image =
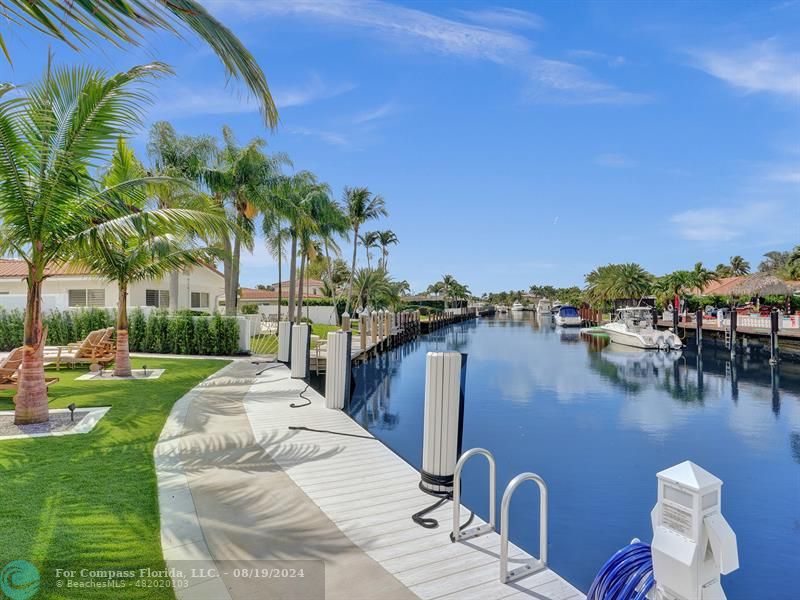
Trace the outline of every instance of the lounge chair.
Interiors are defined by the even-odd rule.
[[[0,390],[17,389],[19,381],[19,370],[21,366],[23,358],[23,347],[19,347],[12,350],[0,363]],[[45,377],[45,385],[48,386],[59,381],[59,377]],[[47,335],[47,329],[45,328],[42,338],[42,345],[45,343]]]
[[[74,366],[78,364],[89,364],[91,370],[96,370],[113,362],[115,355],[115,347],[113,341],[114,328],[110,327],[90,332],[83,341],[59,347],[46,347],[44,351],[44,363],[49,364],[55,364],[57,369],[62,365]]]

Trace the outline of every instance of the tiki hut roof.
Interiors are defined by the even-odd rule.
[[[729,295],[735,296],[793,295],[794,290],[788,283],[773,275],[765,273],[755,273],[744,278],[729,290]]]

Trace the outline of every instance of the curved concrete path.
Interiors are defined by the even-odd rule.
[[[167,566],[176,570],[173,575],[177,598],[225,600],[263,599],[308,600],[404,600],[418,598],[383,567],[353,543],[340,530],[292,480],[256,440],[242,402],[251,387],[263,380],[256,374],[270,365],[254,365],[248,360],[237,360],[204,381],[175,404],[154,452],[158,482],[161,519],[162,546]],[[264,576],[264,568],[285,575],[281,569],[302,569],[304,577]],[[295,456],[296,461],[315,461],[315,455]],[[241,569],[252,569],[245,576]]]

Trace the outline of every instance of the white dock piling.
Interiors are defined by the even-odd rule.
[[[293,325],[291,331],[291,377],[295,379],[305,379],[309,377],[310,351],[310,325],[304,323]]]
[[[351,365],[351,346],[352,334],[348,331],[332,331],[327,334],[327,357],[325,383],[325,407],[331,409],[343,409],[350,395]]]
[[[278,349],[277,360],[280,362],[287,363],[290,361],[291,353],[291,338],[292,324],[288,321],[280,321],[278,324]]]

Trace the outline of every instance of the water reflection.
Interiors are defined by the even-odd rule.
[[[706,341],[701,355],[691,344],[680,353],[645,351],[610,344],[607,338],[556,328],[549,317],[538,319],[530,312],[447,327],[354,370],[356,384],[349,413],[416,468],[421,460],[426,352],[452,350],[468,353],[464,447],[489,447],[498,459],[498,484],[527,469],[541,473],[551,490],[551,560],[553,567],[584,590],[605,558],[634,536],[649,537],[655,472],[691,457],[725,481],[726,513],[738,536],[743,567],[725,580],[729,600],[763,597],[760,585],[767,577],[777,589],[790,589],[792,569],[782,568],[772,557],[797,558],[800,524],[800,365],[786,361],[772,368],[757,356],[744,354],[731,361],[729,352]],[[537,523],[524,501],[512,504],[511,519],[520,525],[514,541],[536,552]],[[485,473],[465,474],[464,501],[486,518]],[[769,498],[769,514],[765,517],[764,498]]]

